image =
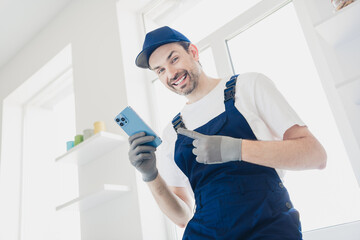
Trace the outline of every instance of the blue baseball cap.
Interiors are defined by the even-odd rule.
[[[159,47],[165,44],[184,41],[185,42],[190,42],[190,40],[182,34],[179,32],[167,26],[166,26],[159,28],[152,31],[146,34],[145,40],[144,42],[142,51],[140,52],[136,58],[135,63],[138,67],[143,68],[149,68],[149,59],[152,53]]]

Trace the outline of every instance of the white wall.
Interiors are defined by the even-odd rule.
[[[120,44],[116,4],[115,0],[81,0],[73,2],[51,22],[8,63],[0,71],[0,98],[1,102],[16,89],[23,84],[51,59],[70,43],[72,50],[72,59],[76,112],[76,125],[77,133],[81,133],[83,129],[92,127],[94,122],[98,120],[104,120],[108,131],[116,133],[123,134],[113,121],[114,116],[127,105],[127,98],[123,70],[122,56]],[[127,144],[115,151],[79,169],[79,187],[80,194],[90,191],[104,183],[122,184],[130,186],[131,191],[118,199],[93,209],[81,213],[82,239],[141,239],[141,229],[136,182],[134,169],[127,161]],[[3,106],[1,103],[0,108],[0,120],[2,122]],[[2,139],[1,151],[8,139]],[[4,131],[0,122],[0,135]],[[0,168],[4,167],[1,163],[6,160],[1,159]]]
[[[1,153],[0,180],[0,213],[0,226],[7,226],[5,227],[0,227],[0,239],[17,239],[19,225],[19,208],[20,204],[19,193],[20,193],[19,188],[21,184],[21,177],[20,172],[21,162],[15,160],[21,158],[21,145],[18,144],[22,134],[22,128],[16,128],[14,129],[3,129],[2,134],[8,136],[1,146],[3,150]],[[2,110],[7,112],[7,115],[3,118],[3,125],[13,123],[18,125],[22,123],[21,117],[23,111],[13,104],[7,104]],[[10,154],[9,161],[4,161],[2,157]],[[10,149],[14,149],[12,154]]]

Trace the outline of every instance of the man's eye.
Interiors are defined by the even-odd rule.
[[[174,57],[172,60],[172,63],[176,62],[178,59],[178,57]]]
[[[158,74],[160,74],[165,70],[163,69],[159,69],[158,72]]]

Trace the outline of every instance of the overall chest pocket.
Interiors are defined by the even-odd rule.
[[[205,135],[223,135],[220,133],[225,126],[227,122],[228,122],[226,113],[224,112],[204,125],[200,127],[192,130]],[[176,150],[181,149],[181,146],[192,146],[193,139],[189,137],[178,134],[178,137],[176,143]]]

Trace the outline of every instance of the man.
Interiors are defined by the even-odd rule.
[[[212,78],[205,74],[199,62],[199,53],[197,48],[182,34],[168,27],[163,27],[147,33],[141,53],[137,56],[136,65],[142,68],[148,68],[156,73],[163,84],[170,90],[187,98],[188,102],[165,131],[159,159],[160,175],[156,163],[155,148],[144,144],[151,141],[155,138],[139,132],[129,138],[130,145],[129,156],[131,163],[141,172],[160,208],[174,223],[181,227],[186,227],[183,239],[302,239],[301,226],[298,213],[293,207],[287,192],[280,178],[282,170],[323,169],[326,164],[326,152],[267,77],[259,73],[246,73],[222,79]],[[196,210],[194,216],[190,197],[185,187],[189,182],[195,196]]]

